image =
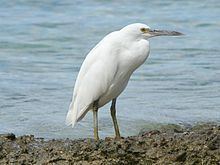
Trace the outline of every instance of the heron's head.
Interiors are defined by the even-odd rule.
[[[128,25],[121,29],[121,31],[125,32],[127,35],[131,35],[133,37],[137,38],[146,39],[157,36],[175,36],[184,35],[181,33],[176,31],[160,30],[156,29],[152,29],[148,26],[144,24],[140,23],[136,23]]]

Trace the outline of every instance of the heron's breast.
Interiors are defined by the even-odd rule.
[[[112,82],[105,94],[100,98],[100,103],[99,101],[100,106],[103,106],[104,105],[113,99],[119,96],[123,91],[126,87],[127,85],[131,74],[123,72],[121,72],[119,71],[115,76],[115,77]]]
[[[137,42],[136,42],[132,44],[125,50],[123,52],[120,56],[120,66],[122,70],[133,73],[133,71],[137,69],[138,67],[144,63],[149,55],[150,50],[149,46],[149,42],[145,40]]]

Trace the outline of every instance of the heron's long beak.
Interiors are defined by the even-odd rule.
[[[150,30],[149,33],[150,34],[153,36],[175,36],[184,35],[182,33],[175,31],[160,30]]]

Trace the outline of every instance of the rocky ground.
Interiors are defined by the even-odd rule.
[[[109,138],[104,139],[97,142],[92,139],[84,139],[72,140],[68,139],[56,140],[45,140],[41,138],[36,138],[32,135],[28,135],[17,137],[13,134],[8,134],[0,135],[0,164],[63,164],[61,165],[70,164],[77,164],[88,165],[92,164],[97,165],[101,164],[106,165],[141,164],[145,165],[158,164],[164,165],[169,164],[203,165],[220,165],[220,125],[214,124],[201,124],[190,128],[184,128],[174,125],[169,125],[157,130],[147,131],[141,131],[139,135],[135,136],[127,137],[117,141]]]

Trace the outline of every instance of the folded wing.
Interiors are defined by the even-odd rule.
[[[117,71],[117,64],[115,61],[116,56],[113,54],[118,53],[111,50],[111,44],[105,45],[105,41],[102,41],[101,47],[99,43],[88,55],[83,63],[76,81],[74,89],[73,96],[66,119],[66,124],[74,126],[76,122],[82,119],[88,111],[92,108],[94,101],[98,100],[101,96],[105,94],[114,78],[114,76]]]

